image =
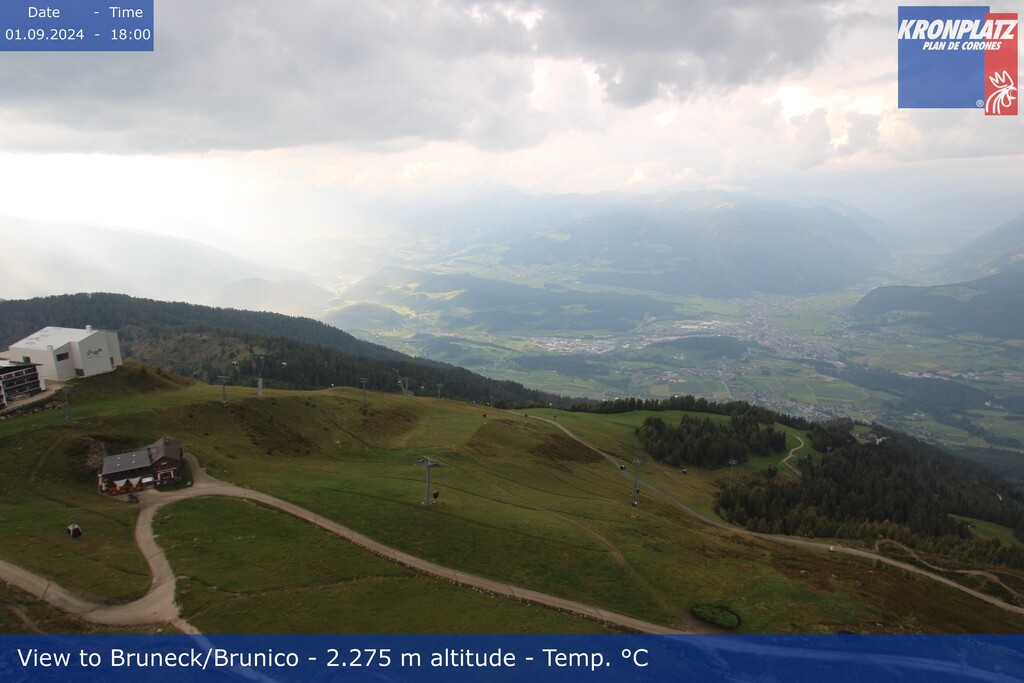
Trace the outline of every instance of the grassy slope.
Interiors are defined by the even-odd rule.
[[[371,554],[334,535],[285,514],[244,501],[208,498],[185,501],[162,510],[155,523],[161,542],[180,577],[177,596],[187,620],[204,632],[236,632],[243,623],[247,632],[285,633],[330,632],[382,633],[481,632],[596,633],[607,632],[597,624],[556,611],[467,590],[421,574]],[[210,520],[216,519],[217,533],[210,534]]]
[[[363,414],[358,390],[338,389],[317,393],[271,392],[258,401],[252,390],[229,388],[230,406],[220,404],[220,388],[192,384],[127,396],[114,383],[156,381],[131,366],[115,375],[90,380],[79,396],[75,418],[87,423],[67,429],[56,411],[0,422],[0,456],[20,462],[16,471],[3,467],[0,483],[18,499],[17,505],[0,504],[4,516],[21,509],[18,533],[0,525],[0,556],[50,575],[68,588],[117,600],[145,588],[145,567],[130,541],[133,510],[93,494],[91,486],[56,467],[72,440],[86,435],[144,443],[168,433],[182,439],[213,475],[291,500],[394,546],[445,564],[672,625],[685,625],[685,613],[697,602],[726,603],[740,614],[746,631],[1020,631],[1021,620],[940,586],[848,558],[794,549],[707,527],[671,505],[644,494],[636,520],[629,516],[629,477],[545,423],[462,403],[371,394],[369,411]],[[640,416],[559,415],[557,419],[614,455],[621,440],[626,457],[640,452],[631,432]],[[682,474],[653,464],[642,469],[642,478],[699,509],[710,511],[710,497],[723,472]],[[61,550],[87,556],[87,561],[53,554],[52,546],[63,539],[57,512],[76,509],[87,535],[96,546],[62,544]],[[428,511],[421,506],[424,470],[414,462],[427,455],[447,465],[432,471],[432,487],[440,491],[439,504]],[[201,623],[227,630],[247,613],[242,602],[203,614]],[[303,600],[315,605],[340,600],[340,577],[328,586],[304,588]],[[389,591],[367,590],[360,600],[368,615],[389,606]],[[211,524],[205,530],[217,552],[229,557],[230,532]],[[185,590],[198,595],[219,581],[200,567]],[[186,564],[209,551],[182,544],[171,562]],[[300,614],[292,616],[295,630],[319,630],[318,608],[303,622]],[[258,592],[262,574],[232,589],[245,594]],[[44,532],[56,538],[27,547],[25,538]],[[163,534],[174,534],[179,507],[174,506]],[[35,473],[30,486],[17,486],[25,470]],[[457,602],[444,595],[437,600],[442,610]],[[254,548],[238,549],[239,559]]]
[[[973,525],[971,531],[972,537],[982,540],[988,540],[997,539],[1004,545],[1024,545],[1014,535],[1014,529],[991,522],[983,520],[965,517],[957,515],[952,515],[955,519],[968,522]]]

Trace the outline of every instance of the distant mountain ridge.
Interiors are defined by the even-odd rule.
[[[725,298],[747,296],[756,292],[797,295],[841,289],[866,279],[892,258],[861,224],[869,222],[876,231],[880,222],[850,207],[813,204],[804,206],[729,192],[681,192],[642,196],[603,195],[591,202],[580,196],[533,197],[503,193],[495,200],[509,211],[486,216],[480,200],[430,215],[431,237],[422,245],[432,264],[423,268],[388,266],[343,290],[323,319],[355,323],[354,329],[375,330],[402,326],[402,316],[427,315],[439,329],[460,334],[474,328],[497,334],[510,331],[534,334],[592,332],[620,333],[632,330],[646,320],[674,314],[664,295],[698,295]],[[500,263],[501,279],[488,273],[488,264]],[[439,246],[434,235],[444,235]]]
[[[104,226],[41,222],[0,216],[0,238],[7,247],[0,255],[0,295],[10,300],[60,293],[111,291],[142,297],[192,301],[209,305],[231,306],[253,310],[274,310],[291,314],[319,313],[332,293],[302,280],[302,274],[270,268],[197,241],[139,231]]]
[[[754,292],[797,294],[835,290],[863,280],[890,259],[888,253],[870,234],[884,229],[875,218],[835,202],[789,203],[733,192],[684,192],[651,194],[539,195],[504,190],[418,212],[411,208],[396,215],[381,262],[450,273],[481,272],[480,265],[501,264],[507,272],[545,264],[558,269],[557,282],[577,292],[597,285],[667,294],[692,294],[719,297],[745,296]],[[341,259],[319,275],[272,268],[193,240],[113,227],[32,221],[0,216],[0,239],[13,248],[0,255],[0,298],[15,299],[66,292],[109,291],[138,296],[300,315],[323,315],[334,293],[325,289],[368,267],[364,261],[357,268]],[[346,233],[340,231],[308,249],[346,254]],[[314,243],[297,233],[293,256]],[[268,261],[280,261],[277,254],[267,256]],[[349,299],[345,304],[373,302]]]
[[[942,264],[951,271],[969,277],[975,277],[1011,271],[1024,271],[1024,213],[975,239],[946,256]]]
[[[948,333],[969,333],[1005,339],[1024,339],[1024,270],[1018,270],[960,283],[935,286],[887,286],[872,290],[851,308],[851,313],[863,322],[915,324]]]
[[[453,330],[478,327],[495,332],[517,330],[549,331],[603,329],[618,331],[634,329],[647,315],[662,315],[672,311],[672,305],[648,296],[573,290],[561,287],[532,287],[519,283],[460,274],[440,274],[400,268],[385,268],[342,292],[341,300],[375,304],[393,309],[411,309],[421,315],[427,313],[437,314],[440,327]],[[324,319],[337,320],[336,313]]]
[[[534,264],[555,265],[576,268],[581,282],[649,290],[662,293],[730,297],[759,292],[778,294],[803,294],[840,289],[869,277],[892,257],[853,217],[869,218],[851,209],[847,215],[821,204],[807,207],[761,199],[748,194],[703,192],[637,199],[617,209],[589,215],[567,224],[514,237],[505,242],[500,257],[503,264],[526,267]]]
[[[360,377],[366,377],[368,389],[397,392],[400,382],[411,392],[435,395],[442,384],[442,396],[482,402],[500,400],[510,403],[567,403],[569,399],[525,388],[517,383],[490,379],[453,365],[413,357],[356,338],[338,329],[315,320],[278,314],[214,308],[178,302],[164,302],[121,295],[96,293],[0,302],[0,348],[4,349],[12,343],[47,325],[74,327],[92,326],[118,331],[124,356],[153,364],[186,376],[196,374],[206,381],[214,381],[218,375],[232,376],[234,382],[255,383],[255,376],[250,357],[254,352],[268,355],[264,377],[277,386],[296,388],[320,388],[337,384],[360,386]]]

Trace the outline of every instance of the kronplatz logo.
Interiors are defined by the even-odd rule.
[[[898,10],[898,64],[899,84],[898,107],[903,108],[983,108],[986,115],[1018,115],[1018,44],[1019,22],[1017,13],[991,13],[989,6],[900,6]]]

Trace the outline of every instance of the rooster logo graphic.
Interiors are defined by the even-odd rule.
[[[989,81],[997,89],[990,94],[985,103],[985,110],[986,114],[1000,115],[1004,107],[1010,107],[1016,98],[1014,94],[1017,90],[1015,83],[1009,73],[1005,69],[1001,72],[997,72],[989,77]]]

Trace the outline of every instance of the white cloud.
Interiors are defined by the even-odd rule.
[[[922,194],[930,179],[957,177],[956,159],[980,159],[963,184],[1024,183],[1024,119],[987,120],[977,112],[896,109],[895,6],[886,2],[672,2],[662,0],[639,3],[555,0],[330,2],[250,0],[181,0],[160,8],[154,54],[3,54],[0,72],[0,150],[4,150],[2,213],[81,219],[139,227],[220,226],[229,237],[286,224],[310,231],[354,222],[350,198],[395,189],[426,192],[482,184],[508,185],[535,192],[766,187],[840,196],[885,177],[879,196],[907,187]],[[913,164],[914,178],[898,173],[901,164]]]
[[[659,114],[654,117],[654,122],[663,127],[671,125],[678,117],[678,111],[675,109],[670,109]]]

